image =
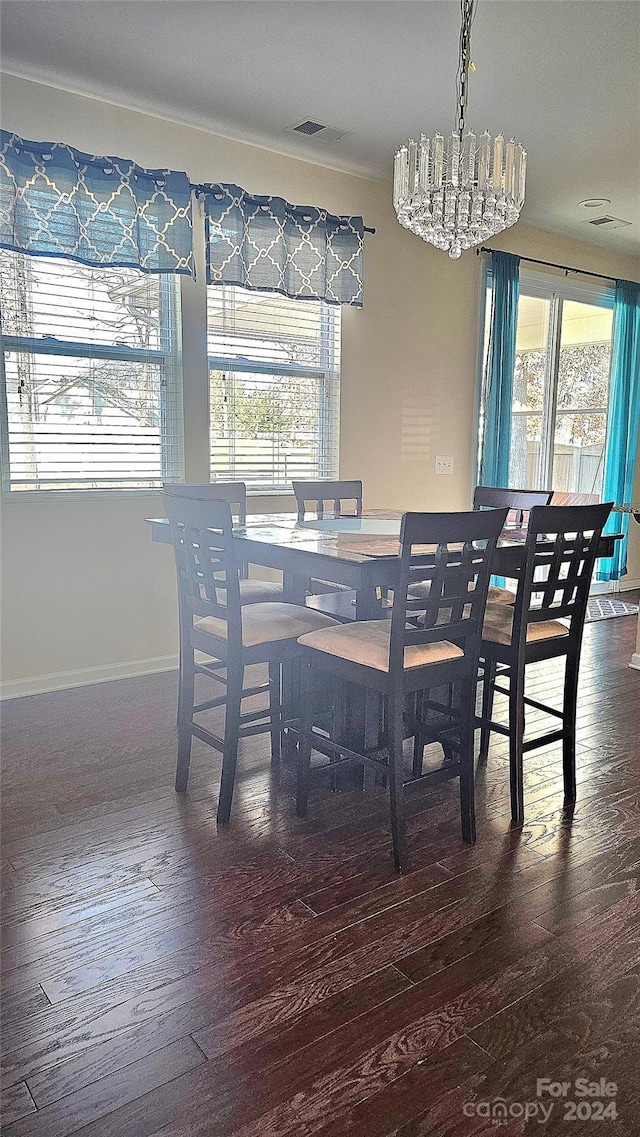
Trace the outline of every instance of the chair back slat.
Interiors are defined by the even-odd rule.
[[[325,503],[332,503],[332,510],[329,514],[330,517],[350,516],[362,516],[362,482],[358,480],[295,481],[292,484],[297,506],[299,522],[304,521],[308,504],[314,508],[316,519],[322,520],[325,515]],[[349,503],[349,508],[345,508],[345,503]]]
[[[161,495],[169,522],[175,558],[180,604],[184,611],[192,616],[213,616],[227,623],[227,640],[241,642],[241,616],[239,578],[232,524],[231,508],[228,502],[186,496],[169,492]]]
[[[496,487],[476,486],[473,497],[473,510],[500,508],[506,506],[513,515],[512,519],[515,525],[520,528],[526,527],[530,511],[534,506],[549,505],[553,496],[553,491],[547,490],[525,490],[506,487]]]
[[[472,662],[476,659],[491,570],[491,561],[508,512],[507,507],[496,510],[437,514],[407,513],[402,518],[400,540],[400,569],[398,585],[394,590],[390,640],[390,669],[397,674],[403,671],[405,647],[448,639],[460,646]],[[409,587],[418,583],[429,583],[428,592],[421,599],[409,594]]]
[[[530,514],[523,569],[520,575],[514,608],[513,637],[525,639],[527,623],[568,618],[569,636],[581,636],[600,537],[613,503],[595,505],[534,507]]]
[[[197,484],[173,483],[164,483],[163,492],[174,496],[187,497],[210,501],[223,501],[228,503],[238,526],[242,528],[246,526],[247,516],[247,492],[245,482],[217,482]],[[239,574],[242,579],[247,578],[249,574],[248,564],[242,560],[238,565]]]
[[[247,491],[245,482],[239,481],[235,482],[217,482],[198,484],[164,483],[163,492],[170,495],[217,501],[225,501],[232,507],[232,514],[237,520],[240,527],[245,527],[247,516]]]

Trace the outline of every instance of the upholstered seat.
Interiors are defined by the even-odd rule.
[[[508,589],[502,588],[498,586],[490,585],[488,592],[488,602],[496,603],[513,604],[515,601],[515,593]],[[423,581],[409,586],[408,593],[412,598],[423,599],[428,599],[430,588],[430,581]]]
[[[251,578],[251,579],[239,579],[240,596],[242,604],[253,604],[270,601],[278,601],[282,599],[283,592],[282,585],[276,582]],[[222,594],[221,602],[224,603],[224,590],[221,590]]]
[[[384,672],[388,672],[391,628],[389,622],[373,621],[363,621],[348,625],[343,625],[309,633],[300,637],[299,643],[303,646]],[[410,645],[404,648],[404,665],[406,669],[444,662],[463,656],[462,650],[446,640],[430,643]]]
[[[482,636],[483,640],[510,645],[512,641],[514,609],[507,604],[495,603],[487,603],[483,625]],[[548,620],[528,623],[526,639],[527,643],[531,643],[560,636],[567,636],[570,632],[566,625],[556,620]]]
[[[249,648],[270,642],[288,639],[297,639],[307,633],[318,634],[319,630],[325,630],[338,626],[336,621],[326,615],[304,607],[285,603],[267,603],[248,604],[242,608],[242,647]],[[217,638],[227,640],[228,621],[212,616],[208,616],[194,621],[194,628]]]

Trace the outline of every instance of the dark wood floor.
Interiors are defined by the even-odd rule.
[[[592,1121],[566,1121],[561,1098],[545,1126],[521,1116],[526,1104],[554,1101],[536,1097],[537,1078],[572,1082],[582,1076],[617,1083],[615,1135],[640,1133],[640,893],[640,673],[627,667],[636,640],[634,617],[591,624],[586,629],[579,714],[579,800],[572,818],[563,812],[558,748],[527,756],[526,823],[521,833],[509,830],[507,769],[502,739],[478,777],[479,839],[473,850],[460,842],[456,783],[410,796],[412,870],[401,879],[392,872],[384,790],[335,794],[317,784],[306,823],[294,819],[290,783],[270,779],[266,738],[245,744],[231,825],[216,831],[217,758],[196,743],[189,793],[179,798],[173,791],[175,674],[167,674],[19,700],[4,705],[3,887],[2,894],[3,1126],[7,1137],[22,1135],[274,1137],[463,1137],[497,1132],[485,1105],[501,1097],[512,1114],[500,1133],[594,1133]],[[560,693],[556,664],[539,667],[531,686]]]

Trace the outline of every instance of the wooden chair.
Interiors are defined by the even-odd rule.
[[[228,821],[231,808],[239,737],[269,730],[273,763],[279,762],[281,730],[291,723],[284,719],[281,704],[282,664],[301,655],[296,637],[307,632],[330,628],[336,621],[304,607],[277,602],[241,604],[240,585],[229,503],[168,493],[162,495],[171,531],[177,574],[180,623],[180,664],[178,710],[178,751],[175,790],[184,791],[187,787],[192,740],[196,736],[222,753],[222,774],[217,816],[219,824]],[[224,686],[223,696],[195,704],[195,678],[199,673]],[[222,706],[226,709],[223,740],[195,719],[200,713]],[[268,664],[269,684],[244,688],[244,667],[258,663]],[[269,710],[241,713],[242,699],[268,690]],[[206,654],[207,662],[196,662],[195,651]],[[227,670],[224,678],[219,673],[221,664]]]
[[[353,516],[359,517],[362,513],[362,482],[358,480],[328,480],[306,481],[293,480],[292,484],[297,505],[297,519],[299,523],[305,520],[310,511],[317,520],[321,520],[326,516],[332,517]],[[329,613],[344,623],[355,619],[355,592],[342,585],[323,580],[310,579],[307,585],[310,606]],[[324,597],[337,593],[343,594],[331,600],[315,600],[316,595]],[[327,503],[332,503],[332,507],[327,513],[326,508]]]
[[[403,758],[404,712],[414,693],[457,683],[464,696],[458,708],[437,706],[438,713],[445,714],[452,726],[448,744],[457,750],[459,762],[448,764],[446,776],[459,776],[463,838],[472,843],[475,839],[473,775],[474,703],[479,642],[493,552],[508,511],[504,509],[485,513],[405,514],[402,520],[399,572],[390,621],[363,621],[306,634],[299,641],[304,651],[297,799],[298,815],[306,815],[312,748],[335,762],[364,762],[388,773],[394,862],[399,871],[406,866]],[[345,746],[330,726],[323,733],[317,728],[319,675],[334,675],[343,690],[348,683],[380,694],[384,705],[386,759],[380,758],[380,747],[355,749]],[[430,581],[428,600],[413,599],[408,592],[413,582]],[[423,721],[417,728],[425,738],[429,729]]]
[[[231,507],[233,515],[239,527],[245,527],[247,516],[247,499],[246,484],[242,482],[216,482],[201,484],[184,484],[164,483],[163,492],[172,496],[195,497],[204,500],[227,502]],[[282,600],[283,596],[282,584],[261,579],[249,578],[249,565],[245,562],[240,562],[238,566],[239,571],[241,603],[246,604]]]
[[[515,603],[512,608],[503,604],[487,603],[480,651],[484,680],[481,718],[480,757],[486,759],[492,730],[509,737],[511,805],[513,822],[521,825],[524,819],[523,754],[535,747],[562,739],[564,787],[566,801],[574,801],[576,792],[575,763],[575,729],[578,676],[583,630],[591,580],[601,532],[613,505],[601,505],[557,507],[541,506],[532,508],[529,518],[524,561],[519,576]],[[563,704],[560,710],[525,696],[525,673],[527,664],[565,656]],[[526,705],[560,719],[561,726],[538,737],[524,741]],[[494,695],[496,691],[508,697],[508,727],[492,721]],[[508,688],[500,687],[498,679],[508,678]]]
[[[314,508],[315,518],[322,519],[325,515],[325,503],[332,502],[333,508],[328,516],[332,517],[349,516],[362,516],[362,482],[358,480],[334,480],[302,481],[297,480],[292,482],[297,505],[299,522],[304,521],[308,511],[307,505],[311,504]],[[349,501],[353,507],[345,510],[344,505]]]
[[[475,486],[473,498],[473,510],[508,506],[515,528],[526,529],[531,507],[550,504],[553,496],[553,491],[542,490],[542,491],[513,489],[506,487],[497,487]],[[488,601],[511,604],[515,603],[515,592],[511,589],[506,588],[490,583]]]

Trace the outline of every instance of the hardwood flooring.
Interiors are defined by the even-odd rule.
[[[381,787],[332,793],[328,782],[314,782],[307,820],[295,819],[290,776],[270,774],[267,736],[243,742],[232,823],[216,830],[218,757],[196,741],[189,790],[181,797],[174,792],[176,674],[171,673],[12,701],[3,706],[4,760],[2,847],[2,1123],[7,1137],[197,1137],[468,1137],[496,1132],[495,1121],[506,1111],[501,1135],[594,1133],[591,1115],[616,1102],[594,1132],[640,1134],[640,673],[627,667],[636,640],[634,617],[586,625],[579,705],[579,798],[573,813],[563,810],[561,764],[558,746],[526,755],[526,826],[511,830],[505,739],[494,741],[487,766],[477,772],[478,844],[470,849],[461,843],[456,782],[409,794],[411,871],[398,878],[391,863],[386,794]],[[530,690],[560,696],[560,668],[554,662],[532,670]],[[537,1095],[537,1079],[572,1083],[566,1099],[580,1103],[571,1122],[564,1099]],[[617,1083],[616,1098],[575,1097],[578,1078]]]

